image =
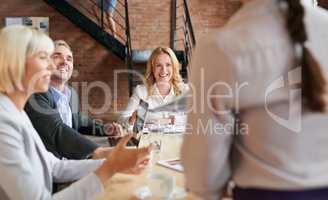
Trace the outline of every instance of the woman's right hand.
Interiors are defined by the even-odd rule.
[[[130,134],[123,137],[108,156],[104,162],[95,172],[95,173],[100,179],[104,184],[110,177],[116,173],[125,173],[129,171],[135,171],[139,172],[145,167],[144,165],[148,162],[149,158],[149,154],[153,148],[151,146],[140,148],[131,149],[126,147],[126,145],[133,135],[134,134]]]

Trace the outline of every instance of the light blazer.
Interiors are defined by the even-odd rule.
[[[101,165],[102,160],[60,160],[46,150],[39,136],[33,127],[28,117],[24,111],[19,111],[11,100],[0,92],[0,169],[1,173],[0,184],[0,200],[25,200],[64,199],[84,200],[91,199],[97,193],[101,192],[103,187],[97,176],[92,172]],[[60,192],[53,195],[51,194],[53,181],[60,182],[74,181],[83,178],[76,182],[68,188]]]

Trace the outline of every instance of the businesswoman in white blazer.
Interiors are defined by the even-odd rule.
[[[0,200],[39,200],[52,199],[83,200],[92,199],[95,195],[103,190],[103,186],[106,180],[110,178],[115,172],[139,173],[144,167],[149,148],[137,149],[125,149],[124,145],[131,136],[125,137],[121,142],[105,160],[60,160],[47,151],[40,138],[23,109],[26,102],[30,95],[35,92],[47,92],[50,79],[51,71],[54,67],[51,61],[50,56],[54,48],[52,40],[44,34],[35,30],[22,26],[10,26],[2,29],[0,33],[0,150],[0,169],[1,173],[0,184]],[[52,185],[53,181],[60,182],[73,181],[78,180],[67,188],[57,193],[52,194]]]
[[[174,52],[168,47],[157,47],[152,53],[147,63],[147,67],[145,75],[145,84],[141,85],[137,85],[132,96],[131,96],[127,106],[124,112],[122,113],[121,118],[124,122],[125,121],[130,118],[133,114],[139,107],[140,100],[147,102],[149,106],[149,109],[153,109],[170,102],[174,101],[176,97],[185,93],[188,89],[188,85],[183,83],[181,76],[179,72],[180,68],[180,64]]]
[[[328,58],[328,12],[320,7],[316,8],[302,4],[300,0],[243,0],[244,4],[225,26],[208,34],[206,38],[200,40],[194,54],[190,82],[194,85],[196,93],[193,104],[197,109],[190,113],[188,122],[193,126],[192,134],[186,134],[182,149],[182,158],[185,169],[187,188],[204,199],[218,200],[222,195],[227,182],[232,179],[237,187],[233,190],[234,200],[323,200],[328,198],[328,114],[328,90],[327,86]]]

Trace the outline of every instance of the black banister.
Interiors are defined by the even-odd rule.
[[[171,0],[171,24],[170,41],[170,45],[171,49],[175,50],[176,48],[176,42],[175,44],[176,36],[176,22],[177,16],[176,12],[177,10],[177,4],[176,0]]]
[[[187,0],[180,0],[178,4],[178,0],[171,0],[171,10],[172,8],[171,15],[171,37],[170,46],[174,48],[175,49],[180,49],[182,48],[177,46],[177,41],[181,41],[181,35],[176,33],[182,31],[180,32],[184,35],[183,36],[182,40],[186,41],[187,40],[191,41],[191,47],[190,52],[195,45],[196,45],[196,41],[191,18],[190,14]],[[178,11],[179,9],[179,12],[183,12],[178,14],[177,16]],[[188,52],[185,53],[189,54],[189,52],[187,53]]]
[[[126,63],[128,67],[129,70],[128,75],[129,93],[129,97],[130,96],[132,95],[132,91],[131,88],[133,87],[133,83],[132,64],[132,50],[131,37],[130,30],[129,13],[128,4],[128,0],[125,0],[125,16],[126,30],[125,28],[126,34]]]
[[[101,0],[101,28],[104,29],[104,2],[103,1],[105,0]]]
[[[191,17],[189,11],[187,0],[183,0],[184,2],[184,9],[185,11],[187,24],[189,29],[190,29],[191,37],[193,45],[194,46],[196,45],[196,41],[195,36],[193,29],[192,23],[191,21]]]
[[[187,79],[188,70],[187,68],[192,56],[192,51],[196,44],[195,34],[194,33],[190,14],[187,0],[171,0],[171,28],[170,47],[174,50],[182,65],[181,72],[183,78]]]
[[[131,57],[132,50],[131,43],[130,30],[129,13],[128,4],[128,0],[125,0],[125,24],[126,30],[125,28],[126,34],[126,44],[128,56],[129,54]]]

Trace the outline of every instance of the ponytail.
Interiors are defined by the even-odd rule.
[[[286,24],[289,35],[292,41],[296,45],[300,45],[303,51],[297,61],[297,64],[302,67],[302,92],[303,104],[312,111],[319,112],[327,112],[327,98],[328,92],[326,88],[327,86],[327,81],[319,64],[311,53],[308,48],[305,47],[305,42],[308,40],[304,22],[304,8],[299,0],[279,0],[286,3],[288,9],[286,15]]]

